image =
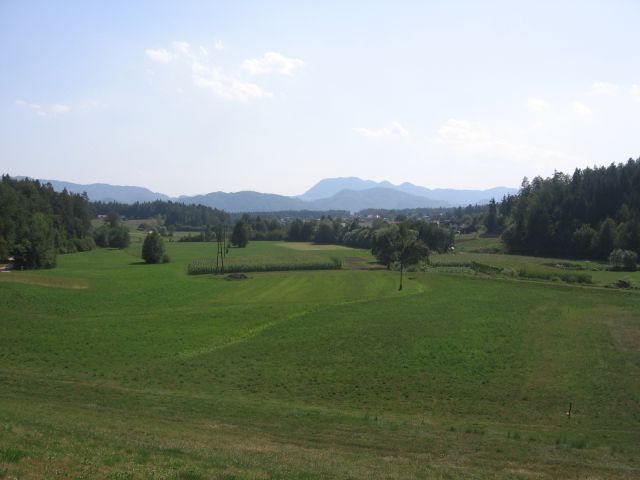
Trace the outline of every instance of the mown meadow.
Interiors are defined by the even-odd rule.
[[[602,288],[616,272],[594,271],[594,284],[585,285],[551,281],[533,281],[466,271],[453,273],[433,268],[408,274],[402,293],[397,291],[398,273],[377,269],[367,250],[277,242],[253,242],[245,249],[231,249],[230,262],[319,262],[339,258],[344,266],[341,270],[249,273],[245,281],[210,275],[187,275],[187,265],[195,259],[215,256],[215,243],[167,243],[171,264],[142,265],[139,240],[126,250],[103,249],[60,256],[56,270],[0,273],[1,329],[0,354],[0,476],[12,478],[201,479],[265,478],[638,478],[640,474],[640,292]],[[500,267],[558,269],[544,260],[485,253],[491,242],[483,240],[482,250],[437,256],[433,261],[454,262],[465,256]],[[572,403],[572,418],[564,414]]]

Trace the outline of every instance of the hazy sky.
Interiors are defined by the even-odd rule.
[[[375,180],[406,181],[429,187],[479,188],[519,185],[523,176],[548,175],[555,169],[571,173],[575,167],[624,161],[640,156],[640,1],[416,1],[212,2],[56,1],[0,0],[0,172],[84,183],[101,182],[144,186],[172,195],[248,189],[285,194],[300,194],[321,178],[352,175]]]

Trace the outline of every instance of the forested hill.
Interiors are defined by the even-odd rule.
[[[623,164],[575,170],[572,176],[557,172],[552,177],[544,179],[537,177],[530,182],[525,179],[518,195],[506,197],[500,205],[499,211],[505,226],[503,238],[509,252],[551,256],[605,259],[616,248],[640,252],[640,158]]]
[[[0,182],[0,263],[14,256],[14,262],[18,267],[33,268],[51,267],[55,265],[57,253],[72,252],[92,249],[95,245],[90,235],[91,225],[91,216],[86,196],[70,193],[64,190],[58,194],[50,184],[42,184],[38,181],[29,179],[15,180],[5,174]]]

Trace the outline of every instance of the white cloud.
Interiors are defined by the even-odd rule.
[[[632,95],[633,96],[637,99],[636,100],[640,101],[640,84],[634,84],[633,86],[632,84],[630,91]]]
[[[437,130],[437,139],[442,142],[456,148],[474,151],[481,151],[492,147],[500,143],[493,139],[488,130],[467,120],[449,119]]]
[[[388,137],[394,135],[405,137],[409,135],[409,133],[399,122],[395,121],[391,123],[391,127],[387,127],[380,129],[375,130],[361,127],[353,128],[353,131],[363,136],[370,138],[375,138]]]
[[[579,101],[574,101],[572,105],[573,105],[573,109],[575,114],[582,117],[587,117],[591,116],[593,112],[591,108],[585,104]]]
[[[527,101],[527,107],[532,110],[539,112],[541,112],[549,110],[551,106],[550,103],[544,100],[535,98],[532,98]]]
[[[460,119],[448,119],[437,131],[435,142],[445,146],[464,155],[475,155],[494,160],[501,159],[526,165],[530,163],[543,164],[551,168],[572,159],[570,155],[554,150],[513,142],[495,135],[487,128],[480,124]]]
[[[51,111],[54,113],[59,114],[63,114],[68,113],[71,109],[72,108],[67,105],[61,104],[56,104],[51,107]]]
[[[177,41],[172,43],[174,49],[179,52],[183,54],[188,55],[190,52],[190,48],[191,48],[189,43],[182,41]]]
[[[263,57],[246,60],[241,64],[241,68],[229,69],[213,64],[209,58],[209,52],[203,45],[193,49],[189,43],[182,41],[176,41],[171,44],[171,51],[164,49],[145,49],[148,58],[161,63],[173,63],[177,69],[187,66],[191,71],[194,85],[199,88],[209,90],[219,97],[228,101],[247,102],[253,98],[271,98],[274,94],[259,85],[247,79],[248,75],[254,75],[278,73],[284,75],[290,75],[304,64],[301,60],[289,58],[274,52],[268,52]],[[221,50],[225,47],[222,42],[218,40],[214,45],[215,50]],[[395,126],[397,132],[405,132],[401,127]]]
[[[56,115],[61,115],[71,112],[71,107],[64,104],[55,104],[49,107],[34,103],[27,102],[19,99],[15,101],[15,104],[21,107],[26,108],[41,117],[44,117]]]
[[[611,83],[603,82],[596,82],[591,85],[590,93],[593,95],[611,95],[615,93],[619,90],[619,86],[615,84]]]
[[[224,43],[220,40],[216,40],[214,43],[214,48],[217,50],[222,50],[225,48]]]
[[[40,110],[41,106],[38,104],[34,103],[30,103],[20,99],[19,99],[15,101],[16,105],[17,105],[29,108],[33,110]]]
[[[165,49],[146,49],[145,52],[147,57],[156,62],[163,63],[169,63],[175,59],[175,55]]]
[[[405,137],[409,135],[408,131],[399,123],[399,122],[396,121],[392,122],[392,128],[394,132],[401,136]]]
[[[242,68],[252,75],[257,75],[278,73],[284,75],[292,75],[295,70],[304,66],[304,62],[299,59],[289,58],[277,52],[267,52],[260,58],[247,59],[242,64]]]
[[[194,60],[192,66],[194,82],[197,87],[210,90],[223,99],[231,101],[246,102],[252,97],[261,98],[268,98],[274,95],[255,84],[244,81],[235,76],[223,73],[219,68],[209,68]]]
[[[108,105],[99,100],[93,99],[91,100],[87,100],[82,102],[78,105],[76,109],[78,110],[85,111],[96,109],[104,108]]]

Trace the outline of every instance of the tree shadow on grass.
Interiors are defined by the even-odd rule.
[[[129,265],[147,265],[147,263],[143,261],[139,261],[135,262],[130,262]]]

